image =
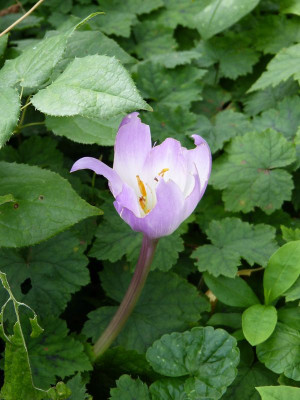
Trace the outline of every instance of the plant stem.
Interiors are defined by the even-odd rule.
[[[16,21],[6,29],[0,34],[0,37],[4,35],[12,29],[18,24],[22,21],[34,11],[44,0],[39,0],[32,8]]]
[[[158,239],[151,239],[144,235],[141,250],[134,274],[126,293],[116,313],[106,329],[94,345],[94,353],[96,358],[102,355],[109,347],[118,335],[127,321],[139,298],[147,278],[158,241]]]

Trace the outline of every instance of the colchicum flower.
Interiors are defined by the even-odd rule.
[[[121,218],[129,224],[133,230],[144,233],[149,239],[156,239],[173,233],[178,227],[193,211],[202,197],[206,189],[211,170],[211,153],[206,141],[197,135],[192,135],[196,148],[189,150],[181,146],[180,142],[172,138],[168,138],[159,145],[152,147],[150,130],[149,126],[141,122],[137,111],[125,117],[121,123],[115,141],[113,169],[95,158],[87,157],[81,158],[73,165],[71,172],[83,169],[91,169],[96,173],[105,177],[109,182],[109,187],[115,199],[114,205]]]

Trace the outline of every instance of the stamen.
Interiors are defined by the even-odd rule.
[[[159,172],[158,175],[162,177],[164,177],[164,175],[168,170],[169,172],[169,168],[163,168],[165,169],[161,169],[163,170]]]
[[[140,178],[139,175],[136,175],[137,180],[140,191],[143,197],[146,197],[147,195],[147,194],[144,183],[143,182]]]
[[[146,203],[146,199],[142,196],[140,197],[139,198],[139,203],[142,209],[145,213],[146,214],[148,214],[150,210],[147,210]]]

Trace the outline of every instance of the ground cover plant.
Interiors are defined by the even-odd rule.
[[[44,0],[17,25],[10,27],[35,5],[35,1],[0,0],[0,32],[8,31],[0,36],[0,268],[1,400],[71,399],[152,400],[242,399],[249,400],[295,400],[300,398],[300,218],[299,174],[300,124],[300,2],[296,0]],[[132,278],[143,241],[144,225],[139,225],[114,206],[114,187],[109,175],[111,193],[104,177],[78,166],[78,159],[89,156],[111,167],[118,150],[113,148],[121,121],[138,118],[151,129],[152,141],[158,147],[168,138],[176,139],[189,150],[206,145],[191,135],[200,135],[208,144],[212,154],[212,171],[203,197],[193,212],[180,211],[172,195],[163,197],[164,213],[178,218],[171,228],[162,217],[160,234],[155,235],[152,224],[147,224],[147,232],[157,243],[149,274],[140,296],[125,325],[111,343],[97,345],[119,306]],[[151,215],[144,182],[138,175],[135,182],[141,193],[139,204],[149,221]],[[210,176],[201,152],[200,185]],[[157,172],[161,181],[170,173],[163,165]],[[137,152],[130,158],[137,164],[141,153]],[[90,164],[84,166],[102,174]]]

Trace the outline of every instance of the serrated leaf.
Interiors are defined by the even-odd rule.
[[[86,390],[86,386],[82,381],[81,375],[78,372],[76,375],[67,382],[67,386],[71,391],[71,396],[68,397],[68,400],[87,400],[92,398],[87,394]]]
[[[216,278],[212,276],[205,272],[204,279],[206,284],[216,297],[223,303],[230,306],[237,307],[241,307],[245,308],[260,303],[259,300],[248,284],[240,277],[235,277],[234,279],[228,278],[224,276],[220,276]]]
[[[107,118],[115,116],[123,112],[130,112],[139,109],[152,110],[142,99],[137,91],[133,82],[127,71],[115,58],[97,55],[93,55],[82,58],[79,58],[70,63],[64,72],[50,85],[45,89],[39,91],[31,100],[34,106],[39,110],[49,115],[58,116],[73,116],[78,115],[89,118]]]
[[[296,44],[287,48],[283,48],[269,63],[267,66],[267,71],[263,72],[259,79],[252,85],[249,91],[256,91],[254,90],[264,89],[269,86],[275,87],[275,86],[284,81],[286,81],[292,76],[295,80],[300,79],[299,67],[300,57],[300,44]]]
[[[42,387],[47,387],[56,382],[57,377],[64,378],[71,375],[75,372],[89,371],[92,367],[88,358],[84,351],[84,346],[78,340],[68,336],[68,329],[65,321],[49,316],[47,320],[43,320],[44,334],[39,337],[30,341],[28,345],[28,349],[35,383]]]
[[[149,59],[154,63],[160,64],[166,68],[174,68],[181,65],[189,64],[194,60],[199,58],[199,53],[193,50],[188,50],[184,51],[175,51],[165,52],[161,54],[150,55]]]
[[[164,333],[176,330],[184,330],[192,323],[200,320],[200,313],[210,308],[206,300],[198,295],[195,287],[177,275],[172,273],[166,273],[155,271],[150,273],[140,298],[125,327],[114,343],[129,349],[133,349],[143,353],[150,344]],[[103,287],[108,296],[120,303],[129,285],[132,275],[127,271],[115,265],[110,265],[103,270],[100,274]],[[89,314],[89,320],[85,325],[83,332],[95,341],[105,329],[116,311],[117,307],[103,307],[94,311]]]
[[[188,400],[188,396],[185,392],[184,387],[184,379],[176,378],[178,379],[169,379],[165,379],[156,381],[151,385],[149,389],[151,394],[151,400]]]
[[[236,345],[235,339],[222,329],[215,330],[211,327],[198,327],[183,333],[173,333],[168,335],[164,335],[161,339],[156,341],[147,351],[146,356],[154,370],[163,375],[171,377],[191,376],[185,382],[185,391],[190,399],[195,400],[199,398],[208,399],[219,399],[225,392],[227,387],[231,384],[235,377],[237,372],[236,367],[239,362],[239,351]]]
[[[199,100],[202,88],[200,82],[201,78],[205,75],[206,70],[201,69],[190,66],[185,66],[179,67],[173,70],[168,70],[157,64],[148,61],[139,65],[138,70],[137,85],[145,98],[157,101],[172,108],[176,108],[177,106],[188,107],[192,101]]]
[[[282,225],[281,224],[282,237],[285,242],[295,241],[300,240],[300,228],[294,228],[296,229],[286,227]]]
[[[1,111],[0,118],[0,149],[10,137],[12,135],[13,131],[16,126],[18,122],[20,111],[20,107],[21,105],[19,95],[15,89],[6,87],[0,89],[0,107]]]
[[[265,265],[271,255],[277,248],[275,240],[275,228],[265,224],[256,225],[252,225],[237,218],[227,218],[219,221],[212,221],[206,231],[207,236],[213,244],[200,246],[192,253],[191,257],[196,260],[195,264],[201,272],[207,271],[216,277],[220,275],[228,276],[233,278],[237,272],[237,268],[241,263],[241,258],[245,259],[252,267],[256,263],[260,265]]]
[[[286,244],[279,248],[272,256],[269,261],[264,273],[264,278],[263,282],[264,286],[264,293],[266,305],[271,303],[289,289],[296,281],[300,274],[300,240],[296,241],[293,241]]]
[[[135,14],[127,11],[122,11],[115,9],[109,9],[106,13],[96,20],[93,24],[94,25],[103,32],[108,35],[112,35],[121,36],[127,38],[131,37],[130,36],[132,26],[137,23],[137,18]]]
[[[238,0],[231,0],[229,3],[228,0],[213,0],[201,11],[195,15],[195,23],[196,27],[204,39],[208,39],[218,33],[221,32],[235,23],[243,17],[254,9],[259,2],[259,0],[249,0],[245,3]]]
[[[20,251],[9,249],[0,249],[0,269],[7,273],[15,292],[19,298],[34,308],[40,316],[47,315],[58,315],[65,309],[67,302],[71,299],[71,295],[89,282],[89,272],[87,268],[88,260],[83,254],[84,247],[80,245],[80,240],[76,238],[69,232],[65,232],[53,238],[36,246],[30,248],[25,251]],[[31,287],[25,295],[21,293],[21,285],[30,278]]]
[[[233,110],[227,110],[217,113],[210,121],[205,115],[200,115],[200,116],[197,122],[197,133],[207,140],[207,141],[213,154],[218,150],[222,149],[224,143],[228,141],[232,138],[236,136],[241,136],[248,132],[253,130],[252,126],[248,118],[244,114],[232,111]]]
[[[134,380],[128,375],[122,375],[116,383],[117,387],[110,390],[110,396],[111,394],[110,400],[136,400],[134,399],[143,400],[151,400],[148,388],[146,384],[139,379]]]
[[[266,365],[270,370],[278,374],[283,373],[287,377],[299,381],[300,379],[300,367],[299,363],[300,353],[300,332],[280,323],[278,323],[274,332],[268,340],[257,347],[257,355],[260,361]]]
[[[283,202],[290,199],[293,186],[290,174],[286,171],[281,169],[295,161],[295,149],[292,143],[287,142],[283,135],[278,132],[268,130],[261,133],[255,132],[248,133],[241,137],[236,137],[232,141],[225,149],[227,154],[221,157],[215,162],[211,180],[212,185],[216,188],[224,190],[222,197],[225,204],[225,208],[229,211],[239,211],[248,212],[253,210],[255,206],[260,207],[266,214],[270,214],[276,209],[280,208]]]
[[[277,313],[276,308],[272,306],[267,306],[258,304],[250,307],[243,312],[242,319],[242,325],[243,333],[248,342],[253,346],[255,346],[267,340],[274,330],[277,322]]]
[[[264,400],[298,400],[300,396],[300,388],[289,386],[267,386],[265,387],[257,387],[256,389],[259,393],[261,395],[261,399]]]
[[[0,162],[0,195],[10,194],[16,199],[16,203],[6,203],[1,205],[0,224],[0,239],[1,247],[19,247],[34,244],[46,239],[87,217],[101,214],[100,210],[91,206],[79,197],[68,182],[55,173],[35,167],[22,164],[13,164],[5,162]]]
[[[118,128],[122,119],[122,115],[107,119],[94,119],[86,118],[78,115],[71,117],[62,117],[46,116],[46,125],[48,129],[53,131],[57,136],[64,136],[75,142],[87,144],[98,144],[104,146],[111,146],[115,143],[115,139]]]

